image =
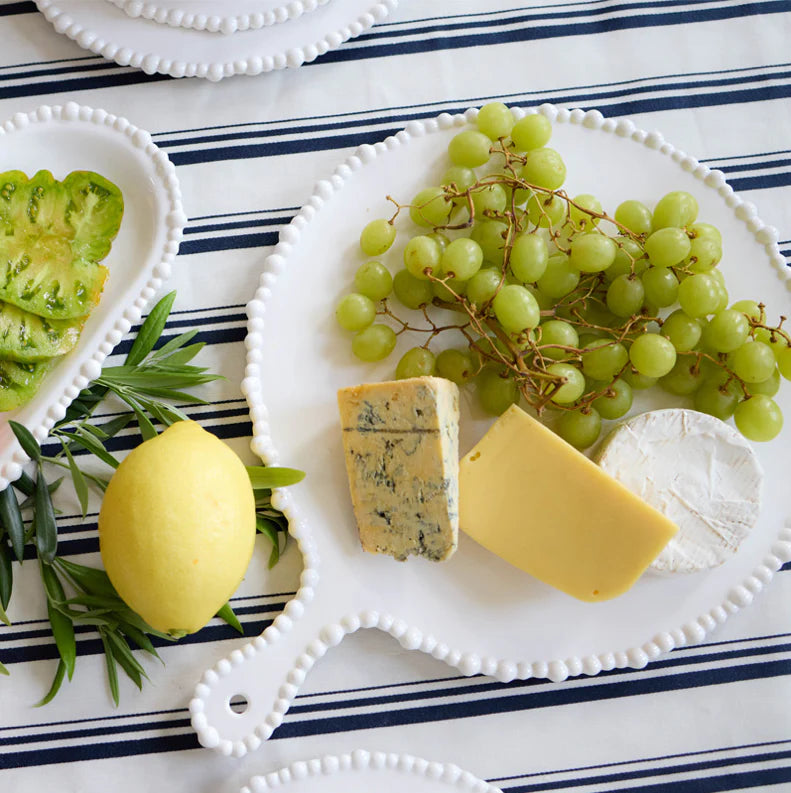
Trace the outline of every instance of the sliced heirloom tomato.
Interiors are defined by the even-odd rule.
[[[46,374],[54,367],[59,359],[50,359],[36,363],[22,363],[14,361],[0,360],[0,412],[12,410],[26,403],[34,396]]]
[[[38,316],[25,311],[9,303],[0,302],[0,359],[7,359],[26,363],[40,361],[65,354],[72,350],[78,341],[85,317],[69,320],[54,320]]]

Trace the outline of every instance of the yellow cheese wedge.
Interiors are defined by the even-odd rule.
[[[583,601],[601,601],[618,596],[629,589],[677,531],[677,526],[612,478],[591,461],[515,405],[509,408],[460,462],[460,528],[484,547],[531,575]]]

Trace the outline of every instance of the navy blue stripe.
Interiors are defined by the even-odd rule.
[[[207,238],[196,240],[184,240],[180,243],[179,255],[187,255],[235,249],[253,248],[271,246],[275,245],[278,240],[278,232],[264,232],[264,233]]]
[[[0,16],[6,16],[29,13],[38,13],[38,10],[34,2],[29,1],[27,2],[15,2],[0,6]]]
[[[618,787],[619,793],[714,793],[780,784],[791,780],[791,766],[770,769],[760,769],[687,780],[676,780],[651,784],[626,787]],[[503,793],[527,793],[540,790],[563,790],[594,783],[586,779],[545,784],[541,786],[528,785],[502,788]],[[647,773],[639,774],[638,778],[649,776],[659,776],[665,773],[675,773],[675,770],[655,769]],[[741,758],[724,761],[720,765],[735,765]],[[749,757],[746,762],[753,762]]]
[[[208,233],[210,232],[232,230],[236,229],[278,225],[289,222],[291,218],[275,217],[269,217],[271,218],[255,219],[198,226],[189,225],[184,230],[184,234]]]
[[[78,72],[92,72],[117,68],[103,59],[99,62],[93,62],[76,66],[55,67],[32,72],[30,71],[20,72],[0,73],[0,81],[38,77],[40,77]],[[0,96],[4,96],[5,89],[0,89]]]
[[[60,93],[119,87],[129,85],[173,79],[169,76],[160,74],[148,75],[139,70],[121,71],[121,67],[115,67],[111,64],[106,64],[106,68],[119,70],[100,76],[77,78],[57,81],[25,84],[14,86],[6,86],[0,89],[0,99],[4,99]]]
[[[791,170],[790,172],[767,175],[763,175],[752,177],[734,178],[728,179],[728,183],[732,186],[734,190],[741,192],[757,189],[764,189],[780,187],[791,185]]]

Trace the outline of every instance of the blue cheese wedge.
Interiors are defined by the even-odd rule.
[[[435,561],[447,559],[456,549],[458,537],[458,449],[459,393],[456,384],[442,378],[421,377],[395,381],[359,385],[339,390],[338,397],[346,464],[355,516],[363,549],[369,552],[387,554],[401,561],[414,554]]]

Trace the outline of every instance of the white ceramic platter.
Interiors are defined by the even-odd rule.
[[[185,221],[175,169],[165,153],[155,146],[149,134],[124,119],[100,110],[69,103],[64,106],[43,106],[28,114],[19,113],[0,127],[0,172],[17,169],[30,176],[44,168],[60,180],[73,170],[94,170],[120,187],[124,200],[124,214],[120,230],[104,263],[110,269],[100,301],[85,325],[76,348],[66,355],[45,379],[36,395],[29,403],[13,411],[0,414],[0,489],[19,477],[26,458],[9,427],[8,418],[24,424],[41,442],[81,389],[100,374],[102,362],[130,328],[170,274],[171,265],[177,253]]]
[[[358,245],[359,232],[370,219],[391,216],[388,194],[407,204],[421,188],[438,182],[446,166],[446,144],[466,123],[465,117],[444,115],[427,123],[412,122],[406,130],[374,146],[363,146],[328,179],[319,183],[312,199],[282,232],[248,311],[248,365],[243,385],[251,410],[255,449],[267,463],[294,466],[307,472],[304,482],[275,494],[302,549],[305,567],[297,596],[264,634],[205,674],[192,703],[193,723],[203,744],[239,755],[259,745],[280,723],[308,669],[332,646],[360,627],[378,628],[395,636],[404,647],[429,653],[469,675],[483,673],[504,681],[534,677],[556,680],[618,667],[641,667],[675,647],[695,642],[753,599],[791,555],[791,531],[784,529],[791,512],[791,491],[786,484],[789,428],[772,443],[755,445],[766,475],[763,507],[758,526],[733,559],[713,572],[679,577],[643,576],[628,594],[597,604],[582,603],[534,579],[461,535],[458,553],[441,565],[417,558],[403,563],[361,551],[350,502],[335,390],[356,383],[391,379],[398,357],[415,342],[402,336],[392,358],[377,364],[361,364],[351,353],[350,338],[336,327],[334,305],[350,289],[355,270],[364,259]],[[568,194],[595,193],[610,212],[625,198],[636,198],[651,206],[670,189],[688,190],[698,198],[701,218],[721,228],[726,254],[722,262],[732,298],[760,297],[771,317],[789,313],[789,278],[775,243],[777,232],[761,223],[753,207],[735,196],[723,176],[627,121],[605,120],[600,113],[562,110],[547,106],[540,109],[555,121],[552,142],[568,164]],[[471,393],[463,391],[460,453],[466,453],[492,422],[475,410]],[[407,218],[387,261],[395,270],[405,241],[415,229]],[[674,404],[669,394],[636,400],[634,412]],[[238,693],[250,702],[244,714],[234,714],[227,702]],[[778,398],[787,416],[791,416],[791,388],[787,383]],[[530,511],[529,483],[525,482],[525,513]]]
[[[296,19],[306,13],[326,4],[329,0],[236,0],[155,0],[107,0],[132,17],[138,17],[171,26],[225,34],[262,28]]]
[[[207,31],[155,24],[145,18],[130,16],[111,2],[86,2],[82,0],[35,0],[37,6],[58,32],[67,35],[82,47],[125,66],[130,65],[149,74],[160,73],[175,77],[196,76],[215,81],[237,74],[252,75],[288,67],[296,67],[340,46],[346,41],[359,35],[386,17],[399,0],[333,0],[282,25],[271,25],[223,36]]]
[[[502,793],[499,789],[452,764],[432,762],[411,755],[358,750],[351,753],[338,756],[329,755],[307,761],[299,761],[277,771],[253,777],[239,793],[261,793],[283,789],[285,793],[314,793],[319,787],[323,793],[399,793],[408,789],[412,793]]]

